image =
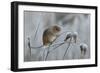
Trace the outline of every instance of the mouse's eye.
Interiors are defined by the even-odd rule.
[[[60,31],[60,28],[56,26],[54,27],[56,31]]]
[[[56,28],[54,29],[58,31],[60,29]]]

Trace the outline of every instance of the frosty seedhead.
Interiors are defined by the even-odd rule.
[[[28,41],[28,46],[30,49],[30,37],[27,37]]]
[[[30,40],[29,36],[28,38],[27,38],[29,42]]]
[[[78,33],[77,32],[73,32],[73,39],[75,42],[76,44],[78,37]]]
[[[83,51],[84,54],[85,55],[88,48],[88,45],[84,43],[80,44],[81,55]]]
[[[72,32],[68,32],[66,37],[64,41],[66,41],[71,38],[72,38]]]

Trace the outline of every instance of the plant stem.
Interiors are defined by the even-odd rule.
[[[57,43],[58,46],[56,47],[51,51],[49,51],[49,47],[50,48],[49,46],[45,59],[45,61],[46,61],[49,54],[51,52],[57,48],[58,47],[64,44],[65,43],[62,43],[58,45]]]
[[[46,61],[49,54],[49,50],[48,50],[46,55],[45,60]]]
[[[60,45],[58,44],[52,45],[57,39],[58,38],[63,34],[69,31],[64,31],[66,32],[63,32],[58,36],[57,37],[52,43],[50,46],[53,47],[51,46]],[[32,48],[36,48],[35,49],[43,47],[43,45],[36,47],[29,46]],[[35,32],[35,34],[36,34],[36,33]],[[34,36],[34,38],[35,38],[35,37]]]
[[[31,55],[31,49],[30,42],[30,38],[28,38],[28,47],[30,51],[30,57]]]
[[[70,46],[72,38],[70,38],[70,41],[66,50],[64,54],[63,59],[64,61],[64,58],[67,53],[68,49]]]
[[[41,13],[38,25],[34,36],[34,41],[37,35],[38,30],[42,19],[42,15]]]
[[[39,27],[40,23],[39,22],[35,33],[34,40],[35,40]]]
[[[48,49],[47,52],[45,59],[45,61],[46,61],[49,54],[49,52],[50,44],[49,47],[46,49]]]
[[[44,58],[45,54],[45,50],[47,49],[43,49],[43,53],[42,58],[43,62],[45,60],[45,56]]]
[[[62,43],[53,45],[51,46],[59,45],[57,46],[50,51],[51,52],[55,50],[57,48],[64,44],[64,42]]]
[[[50,52],[54,51],[56,49],[60,46],[64,44],[65,42],[58,44],[52,45],[57,39],[58,38],[63,34],[67,32],[66,30],[65,32],[63,32],[58,36],[57,37],[49,46],[48,49],[46,56],[44,59],[45,60],[47,60],[47,58]],[[30,49],[30,57],[31,55],[31,49],[35,48],[35,49],[39,48],[39,49],[44,46],[42,45],[38,47],[33,47],[30,45],[30,41],[29,39],[28,46]],[[59,46],[56,46],[53,50],[49,51],[49,48],[53,46],[54,46],[57,45]],[[35,38],[40,24],[39,22],[37,29],[35,33],[34,40]],[[45,53],[44,51],[43,54]],[[45,47],[45,49],[46,49],[46,48]]]

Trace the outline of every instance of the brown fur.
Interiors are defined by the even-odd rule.
[[[47,46],[48,45],[52,43],[56,38],[58,34],[61,30],[61,28],[57,26],[53,26],[49,28],[44,31],[43,36],[43,45]]]

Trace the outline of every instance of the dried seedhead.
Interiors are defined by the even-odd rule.
[[[87,51],[88,47],[88,45],[84,43],[82,43],[81,45],[80,43],[80,48],[81,54],[84,54],[85,55]]]
[[[73,34],[72,36],[72,32],[68,32],[66,38],[65,37],[64,41],[67,41],[72,38]]]
[[[66,38],[63,40],[66,41],[70,39],[74,39],[73,40],[76,44],[78,37],[78,33],[76,32],[68,32]]]
[[[76,44],[78,37],[78,33],[77,32],[73,32],[73,39]]]

